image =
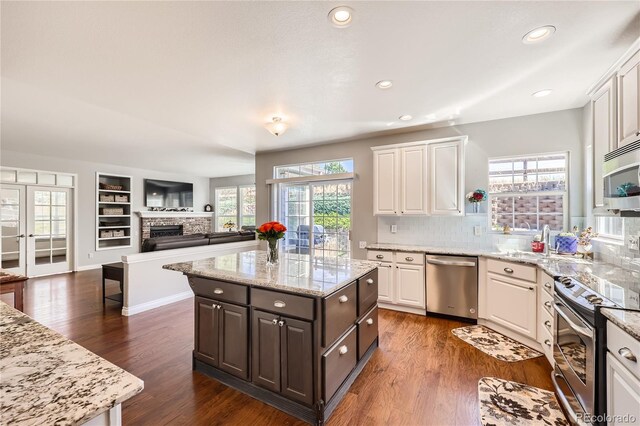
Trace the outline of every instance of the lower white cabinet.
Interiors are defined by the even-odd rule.
[[[395,299],[395,303],[407,306],[421,308],[425,309],[425,273],[424,266],[408,265],[400,264],[396,266],[396,283],[395,288],[397,291],[397,296]]]
[[[640,380],[636,377],[610,353],[607,353],[607,413],[610,420],[609,425],[638,424],[635,422],[640,422]]]
[[[426,305],[425,296],[425,280],[424,253],[412,253],[369,250],[367,256],[369,260],[379,261],[378,274],[378,300],[380,307],[413,313],[424,314]]]
[[[382,263],[378,268],[378,291],[379,295],[378,299],[380,303],[381,302],[393,303],[394,297],[393,288],[394,290],[393,279],[393,274],[395,271],[392,263]]]
[[[536,284],[529,282],[500,275],[489,272],[487,275],[486,286],[486,305],[487,319],[513,330],[525,336],[535,340],[537,335],[537,317],[536,313],[537,309]]]

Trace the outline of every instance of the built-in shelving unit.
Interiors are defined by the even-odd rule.
[[[96,173],[96,250],[101,250],[125,248],[132,246],[131,239],[131,176],[125,176],[102,173]]]

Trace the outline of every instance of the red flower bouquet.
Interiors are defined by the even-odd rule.
[[[261,225],[256,229],[259,240],[265,240],[268,242],[267,259],[267,265],[276,265],[278,262],[278,241],[283,238],[287,229],[284,225],[276,221],[272,222],[268,222]]]

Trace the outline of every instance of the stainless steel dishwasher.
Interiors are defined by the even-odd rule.
[[[466,257],[443,255],[426,255],[427,264],[426,271],[426,298],[427,312],[473,319],[477,319],[478,295],[478,276],[477,257]]]

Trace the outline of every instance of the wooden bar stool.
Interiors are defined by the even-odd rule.
[[[124,273],[124,266],[122,262],[116,262],[102,265],[102,284],[103,304],[105,303],[106,299],[113,300],[123,304],[123,295]],[[112,295],[106,296],[106,281],[107,279],[111,280],[118,281],[120,285],[120,292]]]

